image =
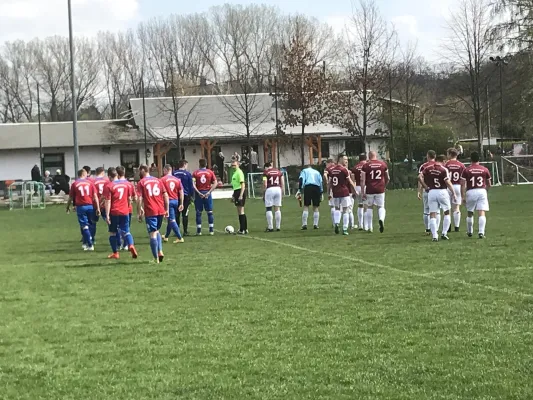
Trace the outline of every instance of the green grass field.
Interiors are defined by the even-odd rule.
[[[250,238],[225,235],[191,237],[182,245],[165,244],[166,262],[158,266],[148,265],[150,251],[144,225],[136,223],[133,230],[141,258],[133,262],[125,253],[119,262],[108,261],[107,233],[101,223],[96,253],[82,253],[75,215],[65,215],[63,206],[40,211],[0,211],[0,316],[0,399],[355,399],[533,399],[533,264],[531,260],[531,216],[533,187],[510,187],[491,190],[486,240],[468,239],[464,232],[451,234],[450,242],[432,243],[422,232],[421,206],[412,190],[387,193],[387,230],[383,235],[355,233],[346,238],[332,233],[327,205],[322,208],[321,231],[300,232],[300,211],[294,199],[285,199],[282,233],[264,234],[264,210],[259,200],[248,204]],[[227,200],[215,202],[216,228],[238,224],[234,209]]]

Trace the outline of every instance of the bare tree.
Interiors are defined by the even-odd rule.
[[[450,35],[448,40],[444,47],[449,57],[455,60],[458,70],[465,74],[465,78],[458,84],[456,95],[457,99],[465,108],[469,109],[475,126],[478,140],[478,147],[481,155],[483,150],[482,141],[482,117],[484,108],[483,99],[488,78],[483,73],[483,67],[487,60],[491,44],[490,37],[492,30],[490,11],[488,0],[461,0],[457,10],[451,16],[447,22]]]
[[[533,0],[498,0],[491,2],[493,14],[499,22],[492,27],[491,34],[491,38],[494,43],[498,45],[499,50],[508,47],[522,49],[530,49],[533,45]]]

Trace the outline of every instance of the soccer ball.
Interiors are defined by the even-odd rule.
[[[228,226],[225,228],[225,232],[228,234],[233,234],[235,231],[233,227],[232,226]]]

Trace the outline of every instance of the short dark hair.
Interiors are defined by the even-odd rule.
[[[183,168],[187,163],[188,165],[188,161],[184,159],[182,160],[180,160],[178,164],[178,168]]]
[[[82,170],[81,168],[78,172],[78,177],[80,177],[81,178],[86,171],[83,167]]]
[[[142,172],[148,173],[149,171],[149,167],[147,165],[143,164],[139,166],[139,172],[144,171]]]
[[[329,164],[334,163],[335,162],[333,158],[328,158],[326,162]]]
[[[125,175],[125,168],[122,166],[118,166],[116,167],[117,175],[120,177],[124,177]]]
[[[433,150],[429,150],[427,153],[427,157],[432,160],[434,160],[436,157],[436,152]]]
[[[109,178],[116,178],[117,176],[117,172],[116,168],[112,167],[111,167],[107,169],[107,174]]]
[[[367,159],[367,154],[365,153],[361,153],[359,156],[359,161],[366,161]]]
[[[105,171],[103,167],[98,167],[95,171],[96,175],[100,175],[101,173]]]
[[[88,173],[86,174],[90,174],[91,172],[91,167],[89,166],[84,166],[83,169]]]
[[[436,156],[436,161],[441,163],[445,162],[446,158],[446,156],[444,155],[440,155]]]
[[[339,154],[337,158],[337,162],[338,162],[345,157],[345,154],[341,154],[343,153]]]
[[[471,153],[470,156],[472,162],[479,162],[480,160],[480,158],[479,153],[474,151],[474,152]]]
[[[167,164],[164,166],[164,170],[171,171],[171,173],[173,169],[171,165],[169,164]]]
[[[272,167],[272,163],[270,162],[266,162],[264,165],[264,169],[270,168]]]
[[[207,163],[206,159],[200,159],[199,162],[199,167],[202,168],[206,168],[207,164]]]
[[[452,157],[457,157],[458,155],[458,153],[457,149],[453,148],[449,148],[447,151],[448,155],[450,155]]]

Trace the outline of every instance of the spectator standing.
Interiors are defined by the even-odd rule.
[[[32,181],[37,182],[41,182],[41,173],[40,169],[38,165],[34,165],[34,166],[31,171],[31,177]]]
[[[250,162],[252,165],[252,171],[253,173],[257,172],[258,164],[258,154],[252,147],[250,154]]]

